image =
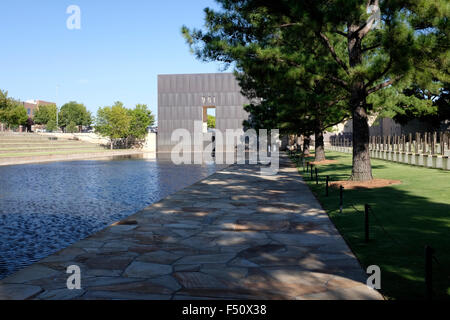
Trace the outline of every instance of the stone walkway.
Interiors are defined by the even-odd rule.
[[[163,299],[382,299],[381,295],[365,286],[367,277],[353,254],[287,158],[282,156],[280,175],[273,177],[262,177],[257,166],[232,166],[151,206],[129,218],[5,279],[0,282],[0,299]],[[71,265],[78,265],[82,271],[82,290],[68,290],[66,268]]]

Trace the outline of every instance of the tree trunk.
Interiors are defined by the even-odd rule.
[[[317,131],[315,134],[315,162],[319,162],[324,161],[326,160],[324,144],[324,138],[323,131]]]
[[[111,150],[115,149],[114,148],[114,141],[115,140],[111,139]]]
[[[356,181],[368,181],[373,180],[369,149],[369,143],[370,137],[367,110],[367,92],[364,83],[364,78],[358,76],[353,83],[351,94],[350,105],[353,116],[353,166],[351,180]],[[359,32],[359,22],[348,26],[349,34],[348,46],[350,67],[355,68],[362,64],[362,37],[365,36]]]
[[[309,156],[310,154],[310,148],[311,140],[309,136],[305,136],[304,138],[303,147],[303,155],[305,156]]]
[[[350,102],[353,112],[353,167],[351,180],[356,181],[368,181],[373,180],[372,170],[369,149],[370,135],[369,131],[368,118],[366,110],[366,94],[361,90],[357,90],[356,89]]]

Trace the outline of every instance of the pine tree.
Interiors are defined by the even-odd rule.
[[[405,0],[307,0],[303,1],[289,0],[272,1],[250,0],[217,0],[223,10],[206,9],[206,31],[183,28],[183,33],[198,58],[208,61],[215,60],[228,64],[235,63],[237,71],[245,73],[253,68],[276,70],[278,65],[286,64],[291,66],[291,71],[284,74],[293,75],[298,74],[301,83],[305,83],[305,79],[326,82],[325,88],[331,83],[345,91],[348,103],[347,107],[353,119],[353,141],[354,142],[352,180],[367,181],[373,179],[369,151],[369,137],[368,114],[375,108],[381,109],[381,105],[372,105],[380,101],[384,90],[390,91],[396,98],[387,100],[387,105],[405,98],[404,91],[414,83],[425,89],[436,84],[438,80],[448,82],[448,57],[449,6],[447,1]],[[264,92],[263,78],[256,72],[250,74],[250,78],[257,79],[255,86]],[[333,90],[334,94],[327,94],[326,104],[340,99],[340,90]],[[262,59],[268,63],[248,68]]]

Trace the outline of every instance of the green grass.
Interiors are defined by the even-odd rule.
[[[435,249],[439,264],[433,262],[433,276],[434,298],[439,299],[450,299],[450,173],[446,171],[416,167],[379,160],[372,160],[374,178],[401,180],[403,184],[378,189],[366,190],[344,190],[344,209],[341,215],[339,211],[339,190],[330,188],[329,198],[325,196],[325,177],[329,175],[332,181],[347,180],[350,176],[352,159],[350,154],[329,152],[326,159],[339,161],[338,164],[318,166],[319,174],[321,180],[318,187],[315,181],[310,181],[310,174],[304,173],[302,168],[299,169],[309,186],[331,218],[364,267],[379,265],[382,271],[382,293],[389,299],[425,299],[425,258],[424,249],[427,244]],[[371,215],[371,240],[367,245],[364,241],[364,204],[370,204],[375,215]],[[312,157],[306,161],[313,161]],[[383,226],[384,230],[379,225]]]

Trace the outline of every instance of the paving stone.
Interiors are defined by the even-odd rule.
[[[140,262],[136,261],[131,264],[125,271],[124,275],[125,277],[142,278],[148,278],[160,276],[165,275],[172,273],[172,267],[169,265],[156,264],[154,263]]]
[[[226,263],[235,257],[235,254],[214,254],[210,255],[206,254],[207,255],[188,256],[181,259],[176,262],[176,264],[199,264],[218,263]]]
[[[279,251],[286,251],[286,246],[282,245],[272,244],[266,244],[268,245],[254,246],[240,252],[238,257],[246,258],[250,258],[259,257],[263,255],[271,254],[275,253]]]
[[[179,264],[181,265],[174,265],[174,271],[177,272],[196,272],[200,271],[201,267],[201,265],[199,264],[193,264],[183,265]]]
[[[177,255],[170,252],[159,250],[161,251],[156,251],[149,253],[144,254],[139,256],[136,260],[137,261],[155,263],[162,264],[166,264],[170,265],[171,264],[183,256]]]
[[[142,280],[142,279],[133,278],[117,277],[105,277],[97,276],[99,277],[95,277],[87,279],[82,278],[82,283],[81,283],[83,288],[87,288],[105,286],[116,285],[120,284],[131,283]]]
[[[160,246],[154,245],[136,245],[138,246],[133,246],[128,248],[128,252],[134,252],[140,254],[150,253],[151,252],[158,251],[160,250]]]
[[[108,241],[108,242],[104,244],[103,248],[108,249],[121,249],[128,250],[129,248],[137,245],[137,242],[126,241],[120,240],[114,240],[112,241]]]
[[[111,226],[108,231],[114,234],[124,234],[129,233],[137,228],[137,225],[117,225],[115,226]]]
[[[91,287],[89,291],[114,292],[122,292],[142,294],[157,294],[168,295],[172,294],[175,290],[171,289],[167,286],[162,285],[151,281],[141,281],[143,280],[135,282],[127,283],[122,283],[104,286]]]
[[[192,230],[178,229],[174,229],[170,231],[174,232],[177,235],[183,238],[187,238],[192,236],[198,233],[198,230]]]
[[[82,270],[82,275],[90,277],[117,277],[121,276],[124,271],[122,270],[112,270],[94,269],[84,269],[86,270]]]
[[[183,287],[187,289],[207,289],[211,288],[218,289],[223,289],[227,288],[226,284],[214,277],[210,275],[199,272],[177,272],[173,275]]]
[[[181,229],[189,229],[198,230],[200,224],[186,224],[178,223],[176,224],[167,224],[164,226],[168,228]]]
[[[55,300],[59,301],[64,300],[71,300],[76,299],[82,296],[85,292],[84,290],[70,290],[66,288],[65,289],[61,289],[46,291],[42,293],[38,296],[35,298],[38,300]]]
[[[357,287],[347,288],[342,288],[334,290],[330,290],[323,292],[314,294],[310,294],[297,297],[295,299],[302,300],[379,300],[383,297],[376,291],[371,289],[366,286],[361,285]]]
[[[44,266],[39,264],[35,264],[22,270],[1,281],[4,283],[17,284],[22,284],[31,281],[43,278],[51,277],[60,274],[60,272],[50,268]]]
[[[318,245],[331,245],[338,240],[338,236],[322,236],[311,234],[300,233],[292,234],[286,234],[276,233],[274,234],[270,234],[270,238],[282,244],[287,245],[305,246]]]
[[[65,272],[61,272],[57,275],[46,278],[41,278],[27,282],[28,285],[38,286],[45,290],[46,291],[51,291],[61,289],[67,289],[67,280],[70,275],[69,275],[64,271]],[[82,281],[83,283],[88,280],[93,278],[82,272]]]
[[[70,247],[66,249],[61,251],[56,254],[41,260],[41,263],[50,262],[65,262],[72,259],[76,258],[78,256],[86,253],[86,251],[80,248],[72,247],[74,248]]]
[[[72,245],[72,247],[85,248],[99,248],[103,246],[105,244],[101,241],[99,241],[88,239],[84,240],[83,240]]]
[[[243,258],[237,258],[233,260],[229,263],[230,266],[241,267],[245,267],[250,268],[259,267],[259,265],[248,260]]]
[[[39,294],[43,289],[37,286],[26,285],[10,284],[0,284],[0,300],[23,300],[30,299]]]
[[[264,271],[273,278],[278,281],[283,283],[298,284],[314,284],[318,286],[325,286],[329,280],[331,280],[334,276],[331,274],[313,272],[302,270],[295,269],[291,268],[265,268]]]
[[[182,288],[181,286],[175,278],[171,276],[162,276],[160,277],[151,279],[151,282],[157,284],[161,285],[173,291],[176,291]]]
[[[211,275],[222,280],[224,280],[228,282],[234,282],[244,278],[248,275],[248,271],[247,268],[227,267],[226,265],[214,266],[209,265],[205,265],[202,269],[201,267],[201,272],[204,273]]]
[[[123,270],[135,259],[135,255],[130,253],[124,253],[117,255],[102,255],[96,256],[88,259],[83,263],[90,269],[114,270]]]

